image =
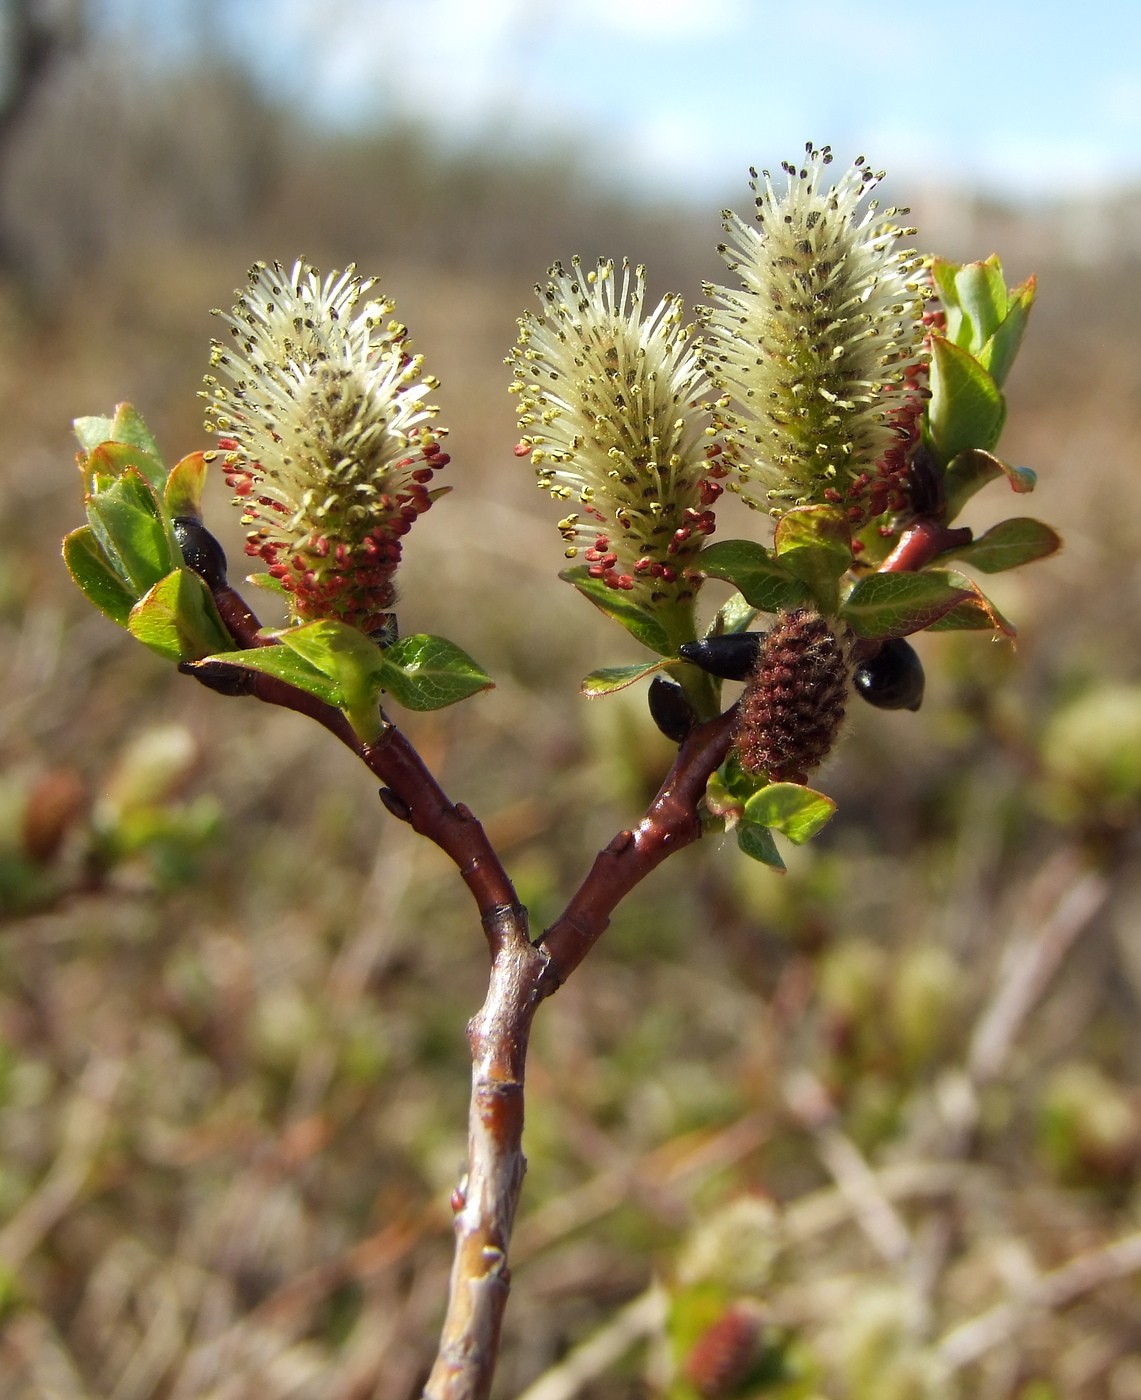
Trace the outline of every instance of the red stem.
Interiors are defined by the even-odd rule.
[[[905,528],[898,544],[879,568],[879,572],[912,572],[922,569],[940,554],[971,542],[973,532],[967,527],[948,528],[932,518],[921,517]]]

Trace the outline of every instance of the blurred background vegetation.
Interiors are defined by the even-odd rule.
[[[402,628],[449,634],[497,676],[496,691],[405,726],[449,791],[481,814],[542,927],[603,843],[641,809],[671,759],[637,691],[590,704],[576,694],[585,670],[632,659],[632,642],[559,583],[554,511],[510,452],[515,430],[502,361],[534,282],[554,256],[613,254],[647,262],[653,288],[695,295],[716,268],[717,209],[621,193],[554,146],[524,152],[486,140],[443,143],[427,121],[325,128],[290,112],[203,20],[196,44],[163,64],[76,4],[8,4],[0,157],[0,1388],[1,1398],[409,1400],[428,1370],[447,1283],[451,1192],[463,1153],[468,1071],[463,1025],[482,997],[486,954],[463,887],[442,857],[384,814],[365,771],[313,724],[195,687],[89,609],[64,576],[57,541],[81,516],[68,422],[131,399],[172,459],[205,445],[196,398],[212,321],[254,257],[309,258],[378,273],[443,387],[454,493],[416,527],[403,571]],[[1030,509],[1065,533],[1059,558],[987,585],[1021,629],[1017,649],[972,635],[920,638],[929,696],[919,716],[854,709],[843,751],[820,778],[840,815],[781,879],[713,839],[671,861],[629,899],[591,960],[539,1015],[530,1080],[524,1199],[498,1396],[721,1396],[1141,1400],[1141,926],[1136,853],[1141,797],[1141,340],[1141,194],[1018,206],[931,190],[914,200],[923,249],[962,259],[1000,252],[1012,282],[1036,270],[1042,293],[1010,391],[1006,455],[1041,474]],[[240,561],[237,521],[216,481],[208,520]],[[968,516],[976,529],[1011,511],[993,486]],[[718,534],[763,536],[764,521],[725,509]]]

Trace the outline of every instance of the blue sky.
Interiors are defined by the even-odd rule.
[[[966,186],[1015,197],[1049,197],[1141,179],[1141,7],[1117,1],[959,0],[957,4],[872,5],[853,0],[374,0],[213,0],[218,21],[265,83],[322,121],[348,126],[394,113],[421,118],[458,142],[481,132],[507,144],[555,143],[573,149],[586,166],[627,185],[701,200],[739,185],[749,163],[770,164],[797,153],[807,139],[831,143],[843,159],[860,153],[912,184]],[[111,13],[148,31],[153,41],[173,47],[209,0],[105,0]]]

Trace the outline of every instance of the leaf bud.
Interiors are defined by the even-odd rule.
[[[655,676],[650,686],[648,698],[650,714],[659,730],[672,741],[681,745],[697,721],[697,715],[687,696],[680,685],[661,676]]]
[[[186,566],[198,574],[212,591],[225,587],[227,583],[227,560],[221,545],[196,517],[178,516],[173,519],[173,531]]]

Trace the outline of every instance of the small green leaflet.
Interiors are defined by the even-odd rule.
[[[625,590],[611,588],[601,580],[590,576],[586,566],[577,566],[560,572],[559,578],[570,583],[604,613],[618,621],[645,646],[663,656],[671,655],[673,649],[664,628],[652,614],[632,601]]]
[[[70,532],[63,541],[63,556],[72,579],[91,602],[119,625],[126,627],[129,615],[139,596],[127,585],[108,561],[90,526],[85,526]]]
[[[124,402],[117,405],[112,425],[112,430],[109,436],[115,442],[137,447],[157,460],[161,460],[157,444],[154,438],[142,417],[132,405]]]
[[[1038,477],[1031,469],[1013,466],[978,448],[970,448],[961,452],[952,460],[945,473],[944,482],[947,505],[947,522],[953,521],[970,498],[984,485],[1006,474],[1013,491],[1023,494],[1033,491]]]
[[[169,574],[175,561],[166,526],[150,485],[133,466],[127,468],[107,489],[88,499],[87,510],[89,523],[106,557],[127,584],[140,596]]]
[[[927,416],[932,449],[939,465],[943,467],[968,448],[992,449],[998,441],[1006,415],[1005,401],[1000,390],[986,370],[967,351],[946,338],[936,335],[931,338],[932,356],[930,371],[931,396]]]
[[[383,651],[359,630],[329,618],[266,634],[282,644],[212,657],[274,676],[343,710],[362,739],[369,742],[380,734],[379,698],[382,692],[389,692],[405,708],[424,711],[445,707],[493,685],[489,676],[464,651],[446,639],[422,634],[402,638]]]
[[[817,834],[836,811],[836,802],[822,794],[799,784],[781,782],[768,784],[747,800],[744,811],[746,823],[767,827],[778,831],[796,844],[803,844]]]
[[[976,591],[970,580],[952,571],[930,570],[920,573],[875,572],[858,581],[840,611],[839,615],[861,638],[876,639],[906,636],[929,627]]]
[[[157,583],[131,610],[126,625],[133,636],[153,651],[169,660],[180,662],[196,661],[215,652],[223,652],[232,644],[217,613],[209,591],[197,574],[186,568],[179,568]]]
[[[88,456],[84,472],[85,482],[89,491],[94,489],[95,478],[118,477],[129,468],[133,468],[142,475],[156,492],[161,492],[166,480],[166,470],[159,460],[136,446],[112,442],[105,442],[96,447]]]
[[[725,540],[709,546],[699,553],[694,567],[706,576],[722,579],[734,585],[752,608],[765,613],[773,613],[803,605],[809,600],[809,591],[805,584],[797,579],[760,544],[744,540]]]
[[[1031,518],[1016,517],[1000,522],[975,541],[940,556],[940,560],[955,558],[988,574],[996,574],[1048,556],[1060,548],[1062,541],[1055,531],[1043,523]]]
[[[738,846],[748,856],[768,866],[778,873],[785,873],[786,866],[776,846],[771,833],[767,827],[750,821],[745,820],[738,823],[736,830]]]
[[[494,686],[492,679],[467,653],[447,639],[426,634],[414,634],[395,641],[381,653],[384,664],[383,685],[404,708],[425,711],[443,708]]]
[[[113,419],[100,416],[85,416],[73,419],[73,429],[76,437],[85,453],[90,453],[101,444],[112,440],[114,429]]]
[[[1021,344],[1030,311],[1036,295],[1036,279],[1032,276],[1011,294],[1010,308],[1006,317],[980,352],[978,358],[1000,387],[1004,384]]]
[[[768,785],[770,780],[765,773],[753,773],[745,769],[741,763],[737,749],[733,748],[719,772],[726,788],[733,796],[745,801],[760,789]]]
[[[587,675],[581,683],[580,691],[589,698],[597,698],[623,690],[641,679],[663,668],[668,663],[663,660],[645,664],[602,668]]]
[[[380,649],[359,630],[333,619],[322,619],[267,634],[287,647],[335,682],[342,696],[342,707],[347,709],[366,704],[379,694],[384,663]]]
[[[817,505],[793,508],[782,517],[775,531],[774,544],[777,560],[788,572],[808,586],[822,612],[831,615],[837,611],[839,600],[838,581],[852,564],[851,532],[848,520],[842,511],[833,506]]]
[[[768,785],[769,779],[764,773],[754,774],[744,769],[740,763],[738,753],[734,747],[720,769],[713,774],[708,781],[704,798],[706,807],[710,812],[732,824],[742,819],[746,804],[753,795]]]
[[[962,331],[955,339],[958,344],[976,357],[1007,316],[1007,291],[1000,261],[996,254],[984,261],[969,263],[960,267],[954,277],[955,292],[964,315]]]
[[[1007,620],[994,604],[972,582],[971,596],[961,602],[928,627],[927,631],[938,632],[960,630],[978,630],[997,631],[1012,639],[1016,636],[1016,627]]]
[[[205,662],[223,662],[271,676],[314,696],[328,704],[342,709],[344,697],[335,682],[295,652],[284,646],[267,646],[259,648],[226,652],[204,658]]]
[[[197,452],[184,457],[172,468],[164,489],[164,503],[166,512],[171,518],[184,517],[201,518],[201,498],[208,468],[207,458],[205,452]]]

